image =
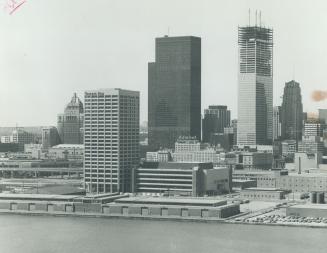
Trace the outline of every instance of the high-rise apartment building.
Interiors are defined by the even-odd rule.
[[[212,105],[208,107],[210,108],[204,110],[204,117],[202,121],[202,138],[203,142],[208,142],[209,144],[212,140],[212,135],[215,134],[220,133],[224,133],[224,128],[230,126],[230,112],[231,111],[227,110],[227,106],[219,105]]]
[[[63,114],[59,114],[57,120],[57,127],[61,141],[61,143],[66,144],[83,144],[83,117],[84,109],[81,100],[77,96],[75,92],[71,100],[67,105]]]
[[[284,88],[284,92],[283,96],[281,116],[282,132],[282,139],[292,139],[297,141],[301,140],[302,136],[303,120],[303,107],[302,102],[301,89],[299,83],[293,80],[286,83]]]
[[[139,92],[119,89],[105,89],[103,90],[95,90],[85,92],[85,114],[84,137],[85,152],[84,159],[84,175],[85,185],[87,192],[95,193],[116,192],[130,192],[131,169],[139,164]]]
[[[156,38],[155,51],[155,61],[148,64],[148,119],[149,145],[151,149],[156,150],[161,147],[164,148],[173,148],[175,142],[179,136],[196,136],[200,141],[201,135],[201,38],[191,36],[179,37],[170,37],[166,36],[161,38]]]
[[[238,27],[239,58],[238,93],[238,123],[237,142],[239,146],[265,144],[270,143],[273,137],[273,52],[273,30],[271,29],[255,25],[255,26]]]

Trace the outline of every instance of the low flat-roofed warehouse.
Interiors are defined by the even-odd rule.
[[[171,198],[149,197],[128,197],[130,198],[119,199],[115,200],[115,203],[137,204],[150,204],[171,205],[179,205],[184,206],[182,205],[195,206],[210,206],[214,207],[228,204],[226,200],[207,199],[201,198]]]

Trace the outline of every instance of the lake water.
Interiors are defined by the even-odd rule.
[[[266,253],[271,252],[286,253],[311,253],[327,252],[326,242],[327,234],[327,229],[311,228],[280,227],[210,223],[158,221],[90,218],[38,216],[4,215],[0,215],[0,253],[51,253],[58,252],[62,253],[69,252],[87,253],[110,252],[115,253],[126,252],[153,253],[180,252],[184,253],[195,252],[199,253],[206,252],[234,253]]]

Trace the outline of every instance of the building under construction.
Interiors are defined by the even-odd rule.
[[[262,27],[260,20],[260,25],[238,27],[239,63],[238,90],[238,145],[242,146],[249,145],[268,144],[271,142],[273,134],[273,29]]]

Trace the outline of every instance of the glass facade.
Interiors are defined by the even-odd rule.
[[[161,147],[166,148],[173,148],[175,142],[179,136],[196,136],[200,141],[201,135],[201,38],[189,36],[185,37],[168,37],[156,38],[156,51],[155,62],[149,63],[148,68],[148,108],[149,146],[154,150]]]

